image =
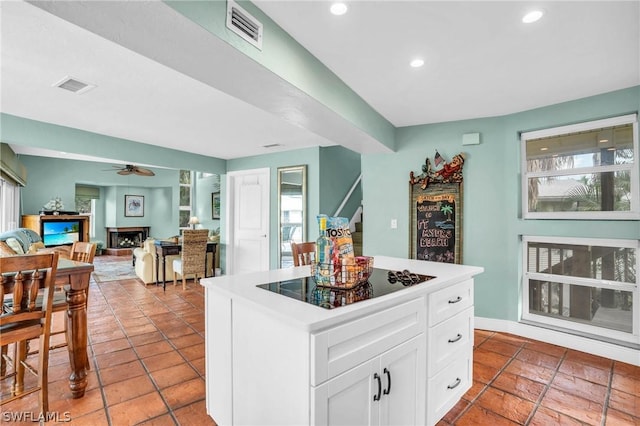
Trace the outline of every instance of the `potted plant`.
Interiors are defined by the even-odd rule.
[[[104,246],[104,242],[100,240],[94,240],[96,241],[91,241],[96,244],[96,250],[95,255],[97,255],[98,256],[103,254]]]

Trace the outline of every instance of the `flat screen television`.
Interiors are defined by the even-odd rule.
[[[63,219],[59,220],[47,220],[41,222],[41,235],[45,246],[47,247],[63,245],[70,245],[77,241],[80,241],[82,233],[82,222],[78,220],[68,219]]]

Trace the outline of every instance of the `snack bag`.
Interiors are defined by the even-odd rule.
[[[353,243],[349,226],[349,219],[342,217],[329,217],[325,215],[318,215],[318,222],[319,224],[321,216],[326,218],[326,232],[328,237],[331,238],[334,243],[334,250],[337,250],[339,258],[350,257],[354,257]]]

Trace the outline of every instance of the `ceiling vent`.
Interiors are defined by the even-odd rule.
[[[227,13],[226,26],[248,42],[260,50],[262,50],[262,42],[263,24],[256,20],[254,17],[232,0],[227,0]]]
[[[90,84],[79,81],[79,80],[69,76],[65,76],[63,79],[53,84],[54,87],[58,87],[75,93],[80,94],[84,93],[96,87],[95,85]]]

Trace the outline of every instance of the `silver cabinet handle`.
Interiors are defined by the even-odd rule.
[[[458,296],[457,298],[453,300],[449,300],[448,303],[450,304],[454,304],[459,302],[462,301],[462,297]]]
[[[448,387],[446,388],[450,390],[455,388],[461,384],[461,380],[460,378],[456,378],[456,380],[453,384],[446,386]]]

